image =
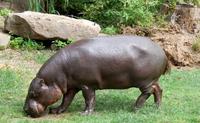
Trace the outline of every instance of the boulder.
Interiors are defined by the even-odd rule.
[[[101,29],[99,25],[93,22],[83,19],[76,19],[64,16],[59,15],[47,14],[37,12],[33,12],[28,11],[21,13],[16,13],[10,14],[5,22],[5,30],[10,32],[10,33],[18,35],[27,38],[39,40],[43,40],[68,39],[80,40],[81,39],[94,37],[98,36],[99,33]]]
[[[6,49],[9,43],[10,39],[10,35],[0,32],[0,50],[2,50]]]

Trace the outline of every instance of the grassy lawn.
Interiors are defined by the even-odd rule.
[[[47,51],[36,52],[20,51],[8,51],[1,51],[0,54],[0,123],[12,122],[17,123],[38,122],[42,123],[53,122],[77,123],[81,122],[86,123],[151,123],[200,123],[200,70],[196,69],[186,70],[181,70],[173,69],[170,75],[163,76],[160,80],[161,87],[163,88],[163,100],[162,105],[160,109],[156,109],[156,108],[153,102],[153,97],[151,96],[145,104],[143,108],[136,113],[132,112],[132,104],[137,98],[140,93],[138,89],[134,88],[123,90],[105,90],[97,91],[96,96],[96,109],[95,113],[89,116],[84,116],[80,115],[80,111],[82,111],[84,107],[84,101],[81,93],[79,92],[76,96],[72,104],[69,108],[64,114],[58,115],[48,115],[41,118],[33,119],[26,116],[23,111],[23,106],[29,84],[44,61],[55,52]]]

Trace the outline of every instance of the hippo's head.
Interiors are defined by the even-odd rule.
[[[47,110],[47,106],[48,106],[54,103],[59,100],[62,94],[61,90],[60,89],[55,83],[51,83],[47,85],[43,79],[35,77],[37,78],[33,79],[30,85],[28,92],[28,94],[25,101],[24,110],[26,113],[32,117],[39,117],[45,114],[46,110]]]

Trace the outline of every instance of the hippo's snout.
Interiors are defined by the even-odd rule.
[[[45,114],[45,107],[39,103],[33,100],[30,100],[26,102],[23,108],[26,113],[32,117],[35,118],[42,116]]]

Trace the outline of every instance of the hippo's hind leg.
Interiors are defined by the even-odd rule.
[[[161,103],[162,95],[162,90],[156,80],[155,82],[153,82],[151,86],[144,88],[140,88],[141,94],[137,99],[135,104],[134,105],[134,111],[135,111],[143,106],[145,102],[151,95],[152,93],[154,96],[154,101],[157,105],[157,107],[159,107]]]
[[[67,93],[63,95],[63,97],[61,105],[58,106],[58,107],[50,109],[50,113],[55,114],[59,114],[64,112],[68,107],[71,103],[75,95],[79,90],[80,89],[71,89],[67,90]]]
[[[92,113],[94,111],[95,103],[95,90],[89,87],[84,85],[82,88],[83,98],[84,96],[85,102],[85,108],[83,112],[82,113],[83,115],[87,115]]]
[[[147,99],[149,98],[153,91],[152,87],[151,86],[147,88],[140,88],[141,94],[137,99],[135,103],[133,108],[134,110],[135,111],[143,106]]]
[[[162,90],[157,82],[155,83],[153,83],[152,88],[153,88],[154,102],[156,103],[157,107],[159,107],[161,103],[162,99]]]

